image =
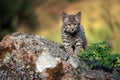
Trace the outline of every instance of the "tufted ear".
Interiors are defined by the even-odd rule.
[[[80,22],[81,18],[81,12],[78,12],[75,16],[77,20],[79,20]]]
[[[63,11],[62,14],[62,21],[66,20],[64,19],[68,17],[67,13]]]

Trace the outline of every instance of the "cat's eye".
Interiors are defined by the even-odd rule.
[[[72,24],[67,24],[69,26]]]
[[[74,23],[74,26],[78,25],[76,24],[78,23]]]

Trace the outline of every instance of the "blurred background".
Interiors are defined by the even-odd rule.
[[[85,29],[87,39],[89,44],[104,41],[108,41],[110,45],[111,45],[113,49],[112,51],[116,53],[119,53],[120,51],[120,27],[120,0],[0,0],[0,40],[2,40],[2,39],[5,35],[10,33],[19,31],[20,32],[28,32],[34,34],[40,35],[50,40],[60,42],[61,44],[61,35],[60,33],[62,25],[61,20],[61,15],[62,11],[64,11],[69,14],[75,14],[79,11],[83,12],[82,13],[82,22],[81,22]]]

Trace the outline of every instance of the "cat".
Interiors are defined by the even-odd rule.
[[[63,10],[62,15],[62,25],[61,34],[63,45],[65,49],[66,52],[72,54],[78,55],[79,53],[82,49],[85,50],[87,49],[87,41],[84,30],[83,26],[81,24],[81,12],[76,13],[78,14],[73,14],[69,15],[65,12]]]

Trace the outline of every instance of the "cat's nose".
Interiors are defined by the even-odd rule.
[[[72,24],[71,29],[74,29],[74,26]]]
[[[72,27],[71,30],[74,31],[74,27]]]

